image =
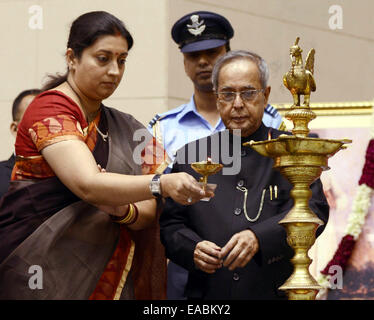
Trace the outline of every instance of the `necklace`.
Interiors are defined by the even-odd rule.
[[[97,131],[100,135],[102,138],[104,142],[106,142],[108,137],[108,132],[105,134],[103,134],[97,126],[96,123],[94,124]]]
[[[84,105],[79,95],[74,89],[68,80],[66,80],[67,83],[71,89],[75,94],[77,96],[80,103],[84,111]],[[102,138],[104,142],[106,142],[108,137],[108,131],[106,134],[102,133],[96,124],[96,123],[94,124],[97,131]],[[87,122],[89,122],[93,121],[96,117],[100,109],[99,109],[90,117],[88,114],[87,118]],[[90,119],[91,118],[93,119]]]
[[[67,79],[66,81],[67,83],[73,92],[74,92],[78,99],[83,110],[85,111],[85,108],[83,102],[81,98],[74,88],[73,87]],[[87,114],[87,122],[89,123],[93,121],[96,117],[100,110],[99,108],[96,112],[89,114]]]

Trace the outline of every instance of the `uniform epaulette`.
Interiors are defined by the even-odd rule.
[[[268,104],[265,109],[266,114],[267,113],[274,118],[278,116],[278,112],[276,108],[275,108],[269,104]]]
[[[149,123],[148,125],[151,129],[161,117],[159,114],[156,114]]]
[[[149,123],[148,126],[152,129],[152,133],[153,135],[159,143],[163,145],[163,138],[160,126],[160,124],[159,120],[163,119],[164,117],[164,115],[156,114],[153,118]]]
[[[152,122],[154,118],[156,121],[161,120],[173,115],[178,114],[186,107],[186,104],[184,104],[180,106],[172,109],[160,114],[158,114],[150,121]],[[158,117],[156,120],[155,118],[157,117]]]
[[[158,121],[166,118],[169,116],[180,113],[180,111],[187,105],[182,105],[178,107],[177,107],[160,114],[156,114],[153,118],[149,123],[148,125],[152,128],[155,124]]]

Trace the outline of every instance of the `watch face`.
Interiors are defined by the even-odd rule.
[[[160,182],[158,181],[152,181],[150,187],[151,185],[151,192],[154,193],[158,193],[159,195],[160,191]]]
[[[158,174],[156,174],[151,181],[149,187],[150,185],[150,190],[154,197],[158,198],[162,196],[161,193],[161,186],[160,175]]]

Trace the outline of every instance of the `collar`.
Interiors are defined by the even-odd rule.
[[[272,128],[266,127],[262,122],[260,126],[253,134],[252,134],[246,137],[240,137],[242,144],[249,141],[253,140],[254,141],[260,141],[265,140],[268,138],[268,134],[269,130],[272,130]],[[234,136],[230,131],[230,135],[232,135],[234,139],[238,139],[239,138],[238,136]],[[232,141],[231,138],[230,141]]]
[[[195,102],[194,101],[194,96],[193,94],[188,103],[187,103],[180,113],[178,113],[176,117],[179,123],[187,116],[191,116],[199,119],[204,123],[211,129],[209,130],[220,128],[223,124],[222,120],[220,117],[215,127],[210,125],[204,117],[197,111]]]
[[[197,111],[196,106],[194,100],[194,95],[192,95],[192,96],[187,104],[185,104],[185,106],[181,112],[177,115],[178,122],[180,122],[186,115],[190,114],[194,114],[199,117],[201,118],[201,116]]]
[[[243,143],[251,140],[258,141],[266,140],[268,137],[268,132],[272,130],[272,128],[266,127],[261,121],[261,124],[259,128],[252,134],[246,137],[241,137]]]

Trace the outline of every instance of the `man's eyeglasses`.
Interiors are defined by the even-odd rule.
[[[251,89],[249,90],[245,90],[237,92],[222,91],[217,93],[218,100],[222,101],[223,102],[231,103],[235,100],[238,93],[243,102],[248,102],[253,101],[259,92],[262,92],[266,89]]]

